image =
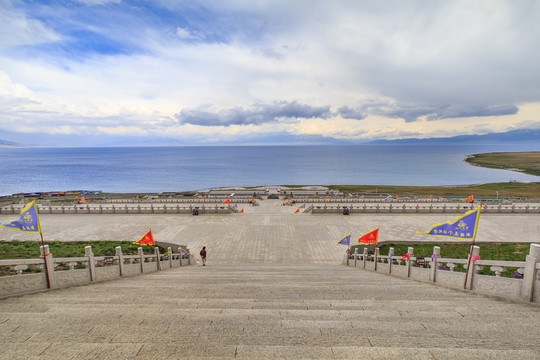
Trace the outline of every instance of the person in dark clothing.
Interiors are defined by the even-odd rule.
[[[200,254],[202,261],[204,267],[206,263],[206,248],[204,245],[201,251],[200,250]]]

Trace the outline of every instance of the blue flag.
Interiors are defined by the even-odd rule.
[[[461,239],[463,240],[475,238],[481,207],[479,206],[478,208],[467,212],[462,216],[458,217],[452,222],[449,221],[441,224],[434,224],[431,229],[424,233],[430,235],[450,237]],[[425,234],[420,232],[416,232],[420,234]]]
[[[22,209],[18,220],[12,220],[4,221],[0,222],[0,227],[9,228],[25,232],[32,233],[41,233],[41,231],[37,208],[34,201],[33,201]]]
[[[347,247],[350,243],[351,234],[350,234],[346,236],[341,239],[336,245],[340,244],[345,245],[347,245]]]
[[[298,208],[305,208],[305,204],[303,204],[303,205]]]
[[[383,200],[383,201],[387,202],[392,201],[392,197],[389,195],[388,197]]]

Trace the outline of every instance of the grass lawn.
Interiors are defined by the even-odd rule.
[[[475,154],[465,160],[474,165],[491,168],[513,170],[533,175],[540,176],[540,152],[498,152],[492,153]]]

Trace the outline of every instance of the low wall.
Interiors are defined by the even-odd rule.
[[[195,262],[189,254],[173,253],[170,246],[166,254],[160,254],[156,247],[154,254],[144,254],[141,247],[137,255],[123,255],[120,247],[116,247],[116,256],[94,256],[90,247],[86,247],[86,253],[84,257],[63,258],[55,258],[48,252],[48,244],[41,252],[46,255],[40,259],[0,260],[0,266],[10,268],[19,274],[0,277],[0,298],[36,292],[49,289],[70,287],[70,286],[87,284],[98,281],[103,281],[173,268],[183,266],[187,266]],[[35,273],[24,273],[29,270],[40,271]],[[45,265],[45,256],[47,261]]]
[[[476,256],[474,252],[470,263],[469,272],[458,271],[460,266],[463,271],[469,263],[468,259],[453,259],[440,257],[440,248],[436,247],[431,259],[418,258],[414,257],[412,248],[409,248],[408,255],[401,257],[394,256],[392,248],[389,255],[377,255],[378,250],[373,254],[368,254],[366,248],[363,254],[346,255],[344,262],[345,265],[362,269],[419,281],[441,284],[451,287],[465,289],[478,293],[497,296],[515,300],[521,300],[540,304],[540,245],[531,244],[531,250],[525,262],[514,261],[478,260],[479,247],[475,246]],[[509,278],[500,276],[508,268],[516,268],[513,277]],[[479,273],[484,267],[488,267],[495,275],[484,275]]]
[[[348,214],[363,213],[377,213],[386,214],[390,213],[399,214],[413,214],[417,213],[421,214],[432,213],[452,213],[461,214],[473,209],[473,205],[453,204],[413,204],[410,203],[406,204],[352,204],[330,205],[325,204],[321,205],[313,205],[312,213],[317,214],[344,214],[346,211]],[[481,206],[481,213],[500,214],[540,214],[540,206],[520,205],[488,205],[486,204]]]

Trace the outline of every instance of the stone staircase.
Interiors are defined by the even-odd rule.
[[[492,299],[445,288],[337,265],[251,264],[240,265],[222,264],[215,265],[210,262],[207,267],[191,266],[111,281],[2,300],[0,304],[0,359],[153,359],[195,358],[216,359],[411,359],[538,359],[540,352],[540,313],[538,307]]]

